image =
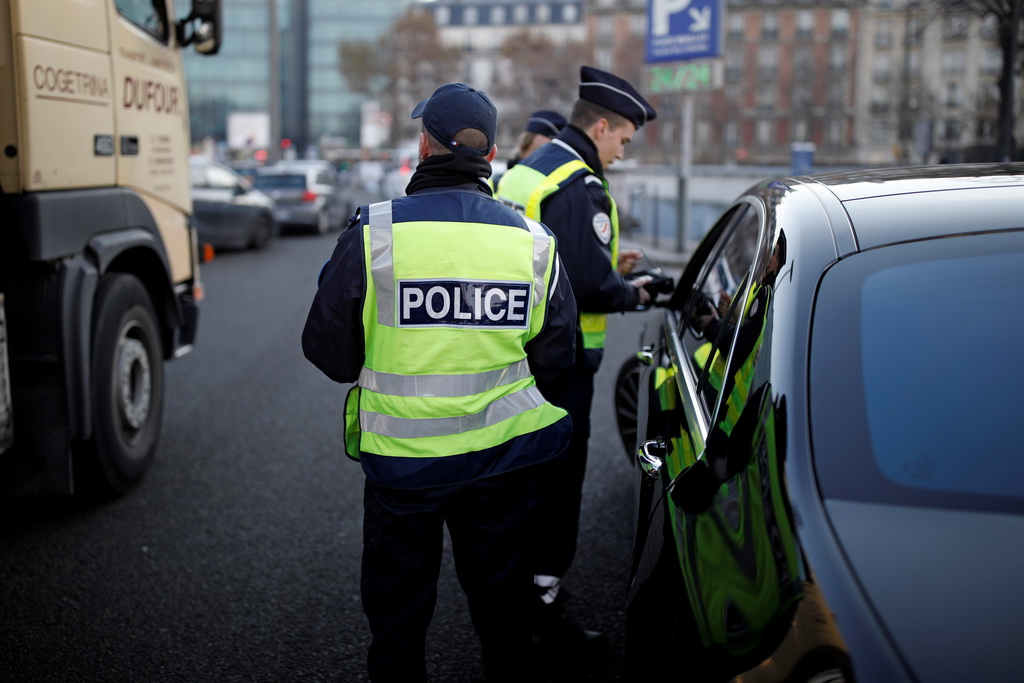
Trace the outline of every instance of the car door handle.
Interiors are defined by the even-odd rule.
[[[663,441],[655,439],[645,441],[639,446],[637,454],[637,461],[644,475],[649,478],[654,479],[659,477],[661,469],[664,464],[664,456],[667,450],[665,443]]]

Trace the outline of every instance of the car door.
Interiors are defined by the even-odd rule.
[[[726,215],[717,240],[699,267],[675,328],[676,372],[682,379],[677,393],[687,419],[678,436],[680,457],[667,458],[671,488],[666,500],[688,604],[701,641],[709,670],[726,677],[740,673],[770,656],[784,637],[805,591],[805,579],[786,495],[782,465],[785,452],[785,400],[773,395],[767,349],[771,343],[773,296],[776,279],[786,259],[785,231],[775,223],[770,206],[752,196]]]

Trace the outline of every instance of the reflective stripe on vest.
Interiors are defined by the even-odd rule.
[[[555,266],[553,238],[534,220],[525,220],[527,231],[520,225],[434,221],[408,221],[394,225],[391,201],[370,205],[363,231],[367,289],[362,321],[366,332],[366,358],[359,378],[358,411],[359,450],[386,456],[418,458],[448,456],[482,450],[551,425],[566,414],[548,403],[538,391],[523,348],[543,327],[547,304],[547,283]],[[487,247],[472,252],[479,260],[469,263],[459,262],[458,250],[446,265],[449,253],[430,252],[429,243],[441,235],[451,244],[470,243],[479,230],[489,230]]]
[[[544,200],[559,189],[565,181],[582,171],[598,177],[588,165],[580,159],[574,158],[563,164],[546,176],[539,171],[522,163],[518,164],[504,174],[499,182],[498,197],[528,217],[542,221],[540,208]],[[579,316],[584,348],[589,349],[604,349],[607,335],[607,314],[581,312]],[[617,268],[619,237],[619,223],[616,203],[608,190],[608,182],[604,179],[600,179],[611,208],[610,218],[612,230],[610,244],[612,269]]]

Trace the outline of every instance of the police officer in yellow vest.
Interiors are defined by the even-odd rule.
[[[463,83],[442,85],[412,112],[421,121],[420,162],[402,198],[361,207],[324,266],[302,336],[304,355],[333,381],[355,383],[346,398],[345,450],[365,471],[364,536],[361,595],[373,638],[367,660],[372,681],[426,681],[425,636],[434,610],[445,523],[449,529],[458,573],[481,644],[487,680],[526,680],[532,641],[527,608],[531,571],[525,559],[527,481],[530,471],[561,457],[571,432],[570,417],[542,397],[535,380],[555,381],[575,355],[575,304],[548,229],[494,200],[486,182],[495,153],[496,110],[485,94]]]
[[[630,84],[617,76],[588,66],[582,66],[579,93],[567,126],[551,141],[507,171],[499,182],[497,197],[532,218],[543,221],[553,232],[577,301],[581,336],[577,341],[577,354],[570,381],[552,385],[539,381],[543,395],[572,415],[574,431],[564,466],[554,482],[537,487],[532,541],[536,563],[534,571],[537,590],[555,632],[572,634],[558,618],[557,606],[565,597],[560,585],[575,553],[595,376],[603,354],[607,313],[631,310],[649,300],[650,294],[642,288],[650,278],[625,279],[622,274],[630,271],[640,256],[639,252],[619,252],[618,213],[603,173],[615,160],[623,158],[625,148],[641,126],[655,118],[656,111]],[[581,630],[577,635],[593,640],[598,634]]]

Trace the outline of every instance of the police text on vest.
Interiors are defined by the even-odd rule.
[[[529,323],[531,283],[517,282],[492,282],[457,280],[404,280],[398,282],[399,298],[399,326],[418,326],[519,328],[526,329]]]

